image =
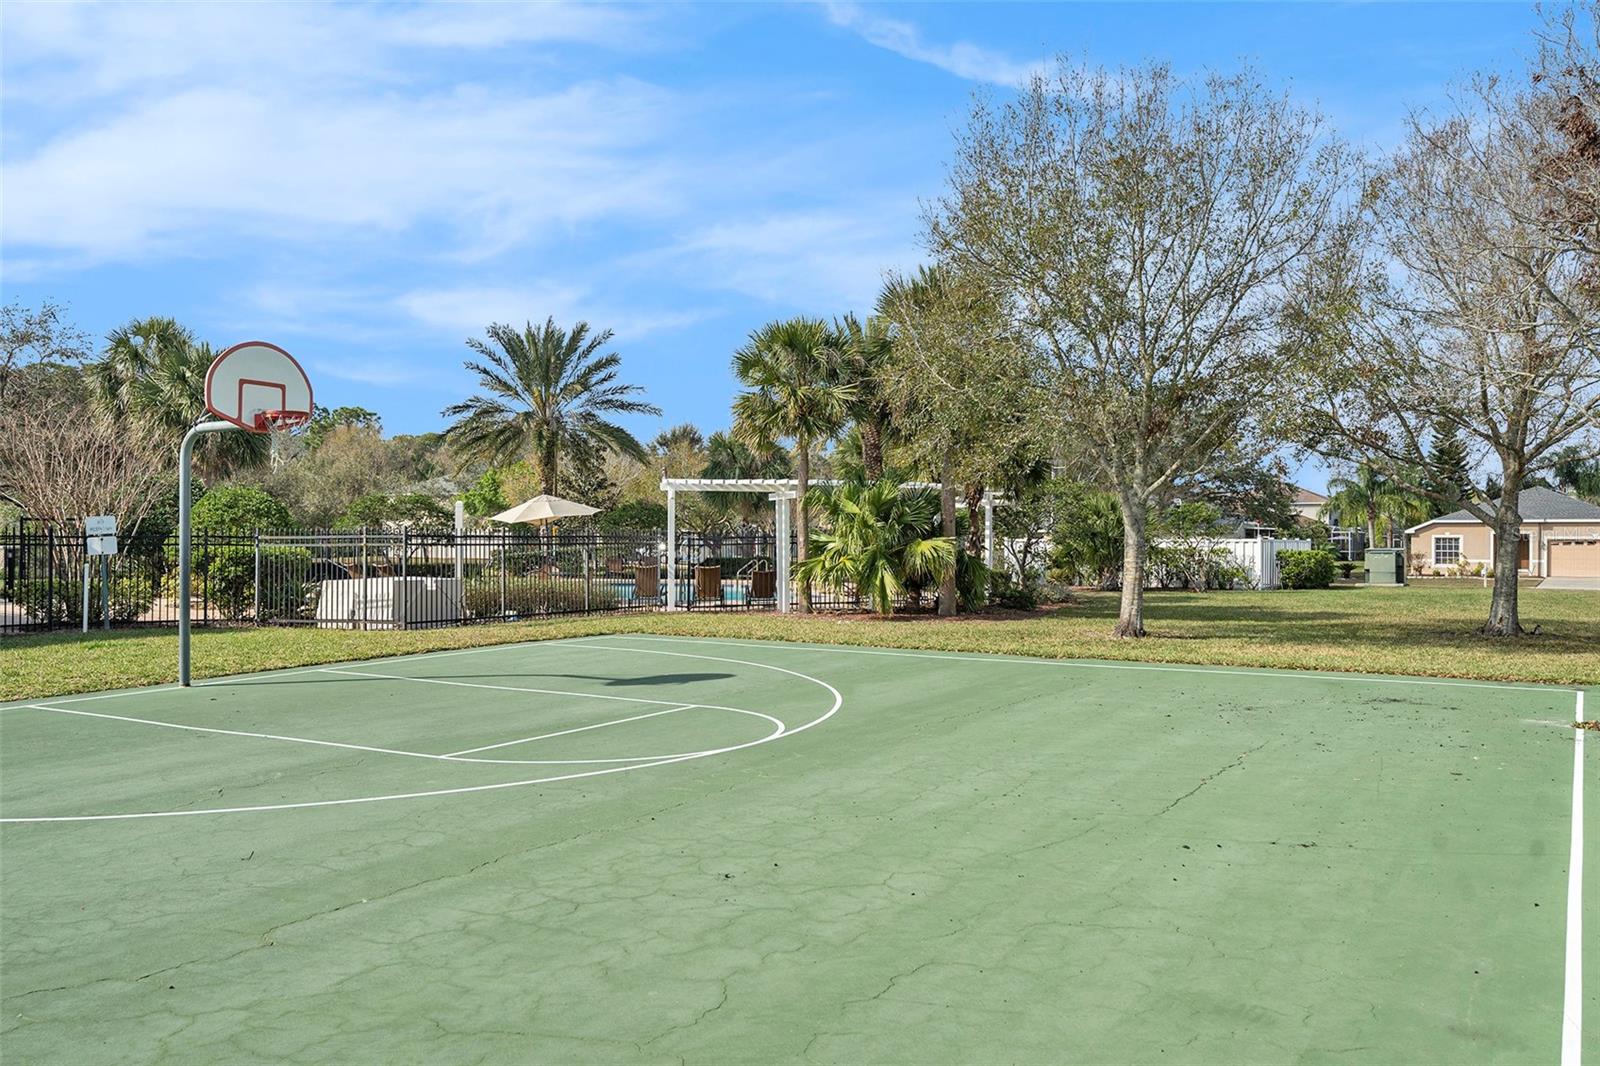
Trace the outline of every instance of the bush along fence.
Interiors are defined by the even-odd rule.
[[[676,603],[690,610],[768,610],[776,607],[775,544],[770,532],[679,533],[676,575],[666,574],[665,534],[653,532],[542,531],[519,526],[482,532],[412,529],[194,533],[191,613],[194,625],[274,624],[374,629],[440,626],[554,615],[649,610],[665,605],[669,580],[676,580]],[[84,538],[81,530],[26,521],[0,533],[0,632],[70,628],[80,624]],[[109,602],[114,626],[177,624],[177,534],[153,538],[133,536],[110,561]],[[854,609],[858,603],[851,593],[818,591],[814,601],[822,609]],[[101,625],[101,581],[97,566],[91,571],[91,625]]]

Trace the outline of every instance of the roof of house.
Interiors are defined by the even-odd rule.
[[[1298,505],[1303,504],[1321,504],[1327,502],[1328,497],[1311,490],[1294,485],[1294,503]]]
[[[1522,490],[1517,503],[1524,522],[1557,521],[1600,521],[1600,506],[1551,489],[1535,487]],[[1415,528],[1434,523],[1475,523],[1481,521],[1466,510],[1462,509],[1421,524]]]

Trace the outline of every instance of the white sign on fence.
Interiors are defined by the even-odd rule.
[[[85,550],[87,555],[94,556],[107,556],[116,555],[118,551],[118,538],[114,535],[104,535],[102,536],[89,536],[85,538]]]
[[[101,516],[88,516],[84,518],[84,531],[86,535],[91,537],[108,535],[117,533],[117,518],[113,515],[105,515]]]

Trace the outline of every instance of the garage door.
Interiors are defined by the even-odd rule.
[[[1550,576],[1573,577],[1600,577],[1600,539],[1584,541],[1553,541],[1549,543]]]

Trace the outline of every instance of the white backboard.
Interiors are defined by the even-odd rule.
[[[118,551],[118,538],[114,535],[106,535],[104,536],[87,536],[85,542],[85,550],[87,555],[94,556],[116,555]]]
[[[267,342],[251,341],[232,346],[217,356],[207,373],[205,395],[207,408],[218,417],[255,433],[266,429],[257,417],[271,411],[288,412],[303,420],[313,412],[312,390],[309,380],[298,362],[282,348]]]

